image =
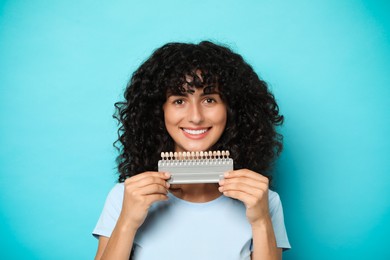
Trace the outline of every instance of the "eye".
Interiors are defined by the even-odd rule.
[[[184,100],[182,99],[177,99],[173,101],[173,104],[177,105],[181,105],[184,104]]]
[[[206,98],[204,100],[205,103],[210,104],[214,103],[217,101],[213,98],[210,97]]]

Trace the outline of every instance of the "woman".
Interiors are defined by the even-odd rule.
[[[95,259],[197,259],[281,259],[282,250],[290,247],[285,230],[281,203],[278,195],[269,189],[270,177],[269,172],[273,162],[282,148],[281,137],[274,128],[283,122],[277,104],[267,85],[239,55],[224,47],[206,41],[198,44],[169,43],[156,50],[134,73],[125,91],[125,101],[116,103],[116,116],[120,123],[119,133],[120,151],[118,158],[119,182],[109,194],[102,214],[93,233],[100,241]],[[192,184],[170,185],[167,181],[170,177],[169,173],[156,171],[161,152],[207,151],[211,150],[229,150],[234,162],[234,170],[225,173],[223,180],[216,184]]]

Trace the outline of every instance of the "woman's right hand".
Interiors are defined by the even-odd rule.
[[[159,201],[167,200],[169,196],[167,196],[169,185],[167,181],[170,177],[170,173],[158,172],[144,172],[131,177],[125,180],[124,185],[124,196],[120,218],[122,223],[136,230],[142,225],[148,213],[148,210],[153,203]]]
[[[138,229],[144,221],[148,213],[148,210],[153,203],[159,201],[167,200],[169,196],[167,196],[169,185],[167,181],[170,177],[170,173],[156,172],[144,172],[127,179],[124,183],[124,194],[122,206],[122,209],[115,227],[110,238],[102,236],[99,239],[99,244],[97,253],[94,259],[129,259],[135,235]]]

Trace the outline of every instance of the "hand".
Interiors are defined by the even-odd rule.
[[[167,200],[169,196],[167,196],[169,185],[167,181],[170,177],[170,173],[156,172],[145,172],[140,174],[139,174],[125,180],[124,185],[124,196],[120,218],[131,227],[138,229],[142,224],[147,216],[148,210],[153,203],[159,201]]]
[[[246,207],[246,215],[250,224],[253,226],[259,225],[269,217],[268,194],[269,181],[266,177],[247,169],[242,169],[240,170],[225,172],[224,179],[219,182],[220,186],[218,190],[226,196],[242,201]]]

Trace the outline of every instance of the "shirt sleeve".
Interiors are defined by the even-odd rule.
[[[288,239],[286,230],[284,222],[284,217],[282,205],[279,195],[277,193],[270,190],[269,193],[269,203],[270,213],[277,245],[280,248],[286,249],[290,249],[291,247]]]
[[[103,210],[95,227],[92,233],[97,239],[100,236],[110,237],[113,230],[119,217],[121,211],[123,199],[124,186],[122,182],[114,186],[109,193],[106,199],[105,204]]]

